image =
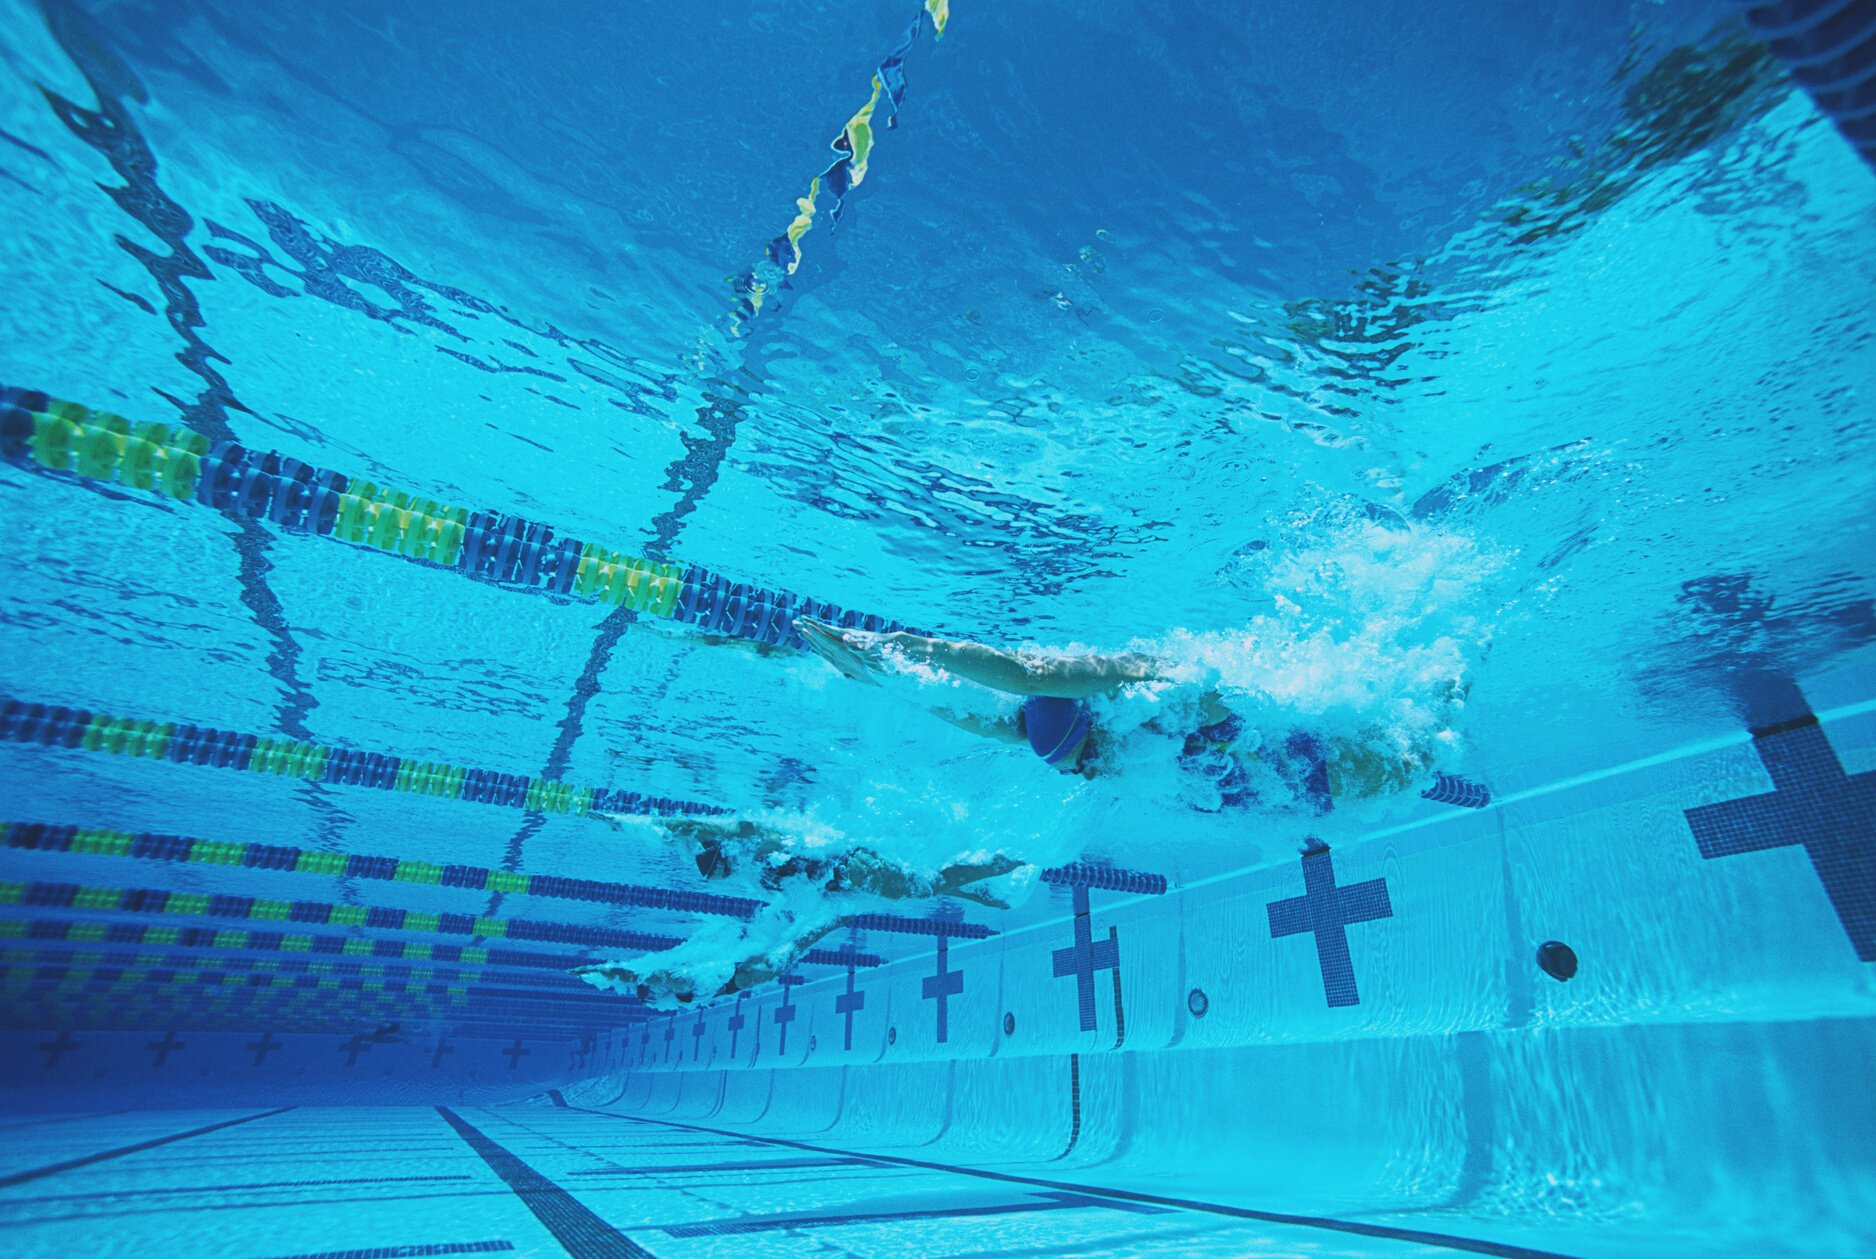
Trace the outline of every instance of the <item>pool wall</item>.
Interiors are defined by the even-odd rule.
[[[658,1120],[959,1164],[1028,1165],[1177,1196],[1382,1217],[1437,1212],[1493,1217],[1513,1231],[1552,1224],[1655,1237],[1781,1237],[1794,1252],[1860,1254],[1876,1244],[1875,1085],[1867,1068],[1876,992],[1871,981],[1867,843],[1852,857],[1876,776],[1876,706],[1866,704],[1506,797],[1484,811],[1442,810],[1355,844],[1155,896],[1063,887],[1061,918],[984,941],[955,941],[923,958],[655,1018],[626,1038],[623,1069],[567,1092],[573,1103]],[[1540,944],[1567,943],[1581,968],[1565,981],[1539,968]]]

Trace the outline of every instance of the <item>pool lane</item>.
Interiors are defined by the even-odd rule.
[[[374,1259],[463,1254],[571,1255],[576,1259],[727,1259],[731,1256],[978,1257],[1019,1256],[1331,1255],[1373,1259],[1477,1253],[1537,1257],[1543,1252],[1368,1224],[1269,1215],[1233,1207],[774,1139],[539,1102],[492,1108],[299,1108],[284,1110],[139,1112],[78,1118],[0,1135],[0,1170],[32,1176],[0,1189],[0,1249],[20,1258],[205,1253],[261,1259]]]

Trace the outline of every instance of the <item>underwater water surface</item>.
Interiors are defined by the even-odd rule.
[[[389,1167],[477,1156],[517,1195],[580,1182],[555,1160],[614,1131],[578,1105],[799,1141],[878,1120],[898,1150],[923,1099],[945,1097],[946,1166],[1026,1165],[1025,1139],[1056,1124],[981,1100],[1049,1090],[1020,1073],[1074,1057],[1071,1153],[1104,1145],[1114,1185],[1344,1220],[1448,1212],[1433,1231],[1528,1253],[1862,1253],[1876,1170],[1844,1153],[1876,1112],[1868,1085],[1876,678],[1876,177],[1733,3],[1609,0],[1555,6],[865,3],[504,6],[195,0],[0,0],[0,441],[1,925],[13,1098],[36,1127],[0,1128],[21,1172],[288,1104],[332,1183],[380,1174],[348,1163],[337,1106],[531,1104],[522,1119],[384,1112]],[[353,1219],[290,1203],[171,1253],[306,1254],[501,1241],[540,1253],[807,1253],[839,1231],[858,1253],[1344,1253],[1142,1216],[1071,1237],[1038,1216],[952,1233],[952,1181],[853,1191],[900,1223],[649,1237],[630,1229],[747,1216],[782,1191],[579,1205],[645,1249],[579,1251],[582,1220],[438,1232],[439,1200]],[[895,653],[869,688],[802,648],[794,615],[851,619],[1068,658],[1140,652],[1158,674],[1092,700],[1111,773],[1079,778],[929,714],[1006,719],[1014,698]],[[1542,1116],[1588,1104],[1550,1064],[1594,1059],[1573,1031],[1653,1026],[1607,1059],[1639,1081],[1727,1065],[1757,1081],[1723,1126],[1769,1134],[1766,1182],[1664,1189],[1705,1142],[1667,1084],[1607,1104],[1662,1144],[1612,1153]],[[749,820],[803,861],[861,849],[915,871],[1008,856],[994,897],[885,900],[701,877],[672,817]],[[1308,737],[1412,763],[1402,782],[1331,808],[1277,771],[1246,802],[1180,756],[1210,693],[1239,715],[1244,748]],[[1172,1135],[1286,1104],[1243,1089],[1315,1086],[1306,1048],[1321,1045],[1349,1115],[1460,1107],[1423,1133],[1324,1121],[1376,1160],[1338,1189],[1285,1151],[1308,1125],[1273,1119],[1236,1154],[1199,1154]],[[780,1046],[730,1039],[729,1007],[581,984],[573,966],[676,957],[715,984],[811,923],[833,929],[787,978],[743,994]],[[1801,817],[1766,809],[1710,844],[1686,811],[1769,790],[1792,790],[1761,740],[1802,728],[1830,735]],[[148,1248],[160,1234],[0,1194],[19,1253]],[[700,1076],[761,1075],[765,1105],[633,1091],[688,1050]],[[1290,954],[1307,1012],[1232,968],[1306,930]],[[1330,909],[1262,906],[1334,881],[1381,880],[1322,940]],[[1676,909],[1727,843],[1780,864]],[[868,1100],[811,1123],[771,1104],[783,1091]],[[1355,1231],[1320,1243],[1393,1254],[1445,1242]],[[269,1161],[268,1120],[199,1138]],[[1552,934],[1583,953],[1580,982],[1531,963]],[[1142,898],[1109,957],[1097,916],[1118,895]]]

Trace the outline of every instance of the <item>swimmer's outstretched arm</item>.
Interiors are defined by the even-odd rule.
[[[852,678],[872,682],[887,652],[1009,694],[1081,699],[1163,676],[1160,661],[1140,653],[1063,656],[1013,652],[966,640],[943,640],[903,632],[879,633],[834,627],[803,617],[795,625],[810,647]]]
[[[775,980],[824,938],[844,925],[844,920],[837,920],[824,926],[812,929],[795,937],[778,957],[771,952],[741,961],[735,967],[731,978],[715,995],[726,996],[753,988]]]
[[[628,825],[654,827],[666,841],[687,841],[748,842],[762,837],[767,832],[759,823],[735,817],[670,817],[589,810],[584,816],[604,823],[614,831],[625,832]]]

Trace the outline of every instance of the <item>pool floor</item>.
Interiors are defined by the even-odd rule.
[[[529,1102],[493,1107],[297,1107],[43,1115],[11,1124],[0,1163],[0,1218],[12,1256],[207,1254],[275,1259],[359,1259],[482,1254],[585,1257],[763,1255],[917,1256],[1222,1255],[1398,1256],[1476,1253],[1506,1256],[1645,1252],[1639,1239],[1602,1235],[1564,1252],[1509,1239],[1474,1219],[1471,1232],[1445,1232],[1430,1219],[1291,1216],[1227,1202],[1186,1199],[1112,1183],[1086,1183],[1046,1164],[949,1165],[917,1158],[918,1150],[857,1150],[580,1107],[557,1091]]]

